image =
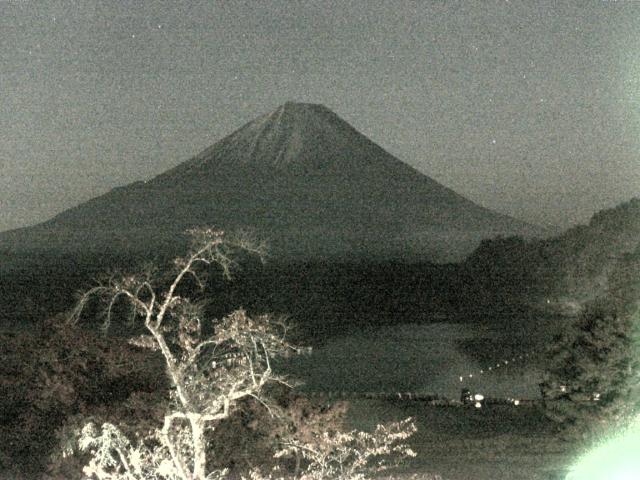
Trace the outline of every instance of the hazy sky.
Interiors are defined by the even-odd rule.
[[[370,1],[262,2],[218,1],[206,2],[1,0],[0,9],[0,230],[33,224],[116,186],[151,177],[181,162],[257,116],[270,111],[287,100],[322,103],[400,159],[478,203],[528,221],[565,226],[586,221],[593,212],[640,195],[640,1],[516,2],[432,2]]]

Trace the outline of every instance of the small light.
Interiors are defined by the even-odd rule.
[[[520,404],[519,400],[515,399],[513,402],[516,406]]]
[[[481,408],[481,406],[482,406],[480,402],[476,402],[475,405],[476,408]]]
[[[480,401],[484,400],[484,396],[481,394],[475,394],[474,397],[475,400],[479,402]]]

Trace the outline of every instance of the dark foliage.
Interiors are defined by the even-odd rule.
[[[487,312],[511,311],[524,313],[530,311],[574,316],[588,303],[599,297],[610,295],[610,284],[620,280],[624,275],[633,277],[629,257],[640,249],[640,199],[633,199],[612,209],[604,210],[595,214],[588,225],[577,226],[552,239],[524,241],[518,237],[500,238],[485,241],[461,265],[456,275],[460,280],[461,292],[470,300],[467,304],[480,311]]]
[[[163,370],[157,370],[148,358],[148,352],[141,352],[119,339],[101,337],[88,331],[69,327],[58,318],[45,323],[36,331],[2,334],[0,341],[0,357],[4,360],[0,365],[0,410],[2,417],[0,424],[0,470],[9,473],[14,477],[32,478],[46,469],[49,455],[59,446],[54,432],[75,414],[88,413],[107,404],[117,404],[124,401],[134,392],[154,392],[164,390]]]
[[[613,303],[610,299],[601,299],[591,303],[585,311],[570,328],[565,329],[555,340],[548,352],[549,364],[541,388],[544,400],[544,407],[547,417],[556,422],[561,430],[568,435],[583,434],[622,425],[633,415],[638,413],[640,389],[640,333],[640,316],[635,305],[635,311]]]
[[[556,338],[548,352],[549,362],[545,380],[541,386],[546,401],[545,410],[548,417],[556,421],[564,432],[570,434],[587,432],[595,428],[623,422],[638,410],[640,389],[640,235],[636,235],[640,221],[640,201],[635,200],[609,211],[596,214],[584,235],[591,231],[590,242],[596,242],[597,235],[615,240],[610,243],[607,256],[600,252],[589,254],[583,252],[596,252],[592,245],[583,245],[582,270],[588,284],[596,271],[604,291],[598,298],[588,303],[586,308],[570,327],[563,330]]]
[[[243,474],[247,477],[251,468],[260,466],[265,471],[278,464],[292,472],[296,467],[296,461],[292,460],[288,465],[279,460],[273,458],[274,452],[282,446],[282,442],[292,436],[310,442],[313,435],[319,435],[323,432],[337,432],[344,428],[344,419],[348,406],[347,401],[338,401],[330,402],[310,399],[279,385],[271,386],[269,394],[274,402],[270,411],[253,399],[244,399],[231,417],[217,425],[215,430],[210,432],[211,465],[216,468],[229,468],[231,478],[239,478]]]

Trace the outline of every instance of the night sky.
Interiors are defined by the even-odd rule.
[[[273,110],[288,100],[324,104],[384,148],[427,175],[482,205],[536,224],[566,226],[586,221],[594,212],[640,195],[640,1],[502,2],[345,2],[324,0],[315,2],[202,2],[2,0],[0,10],[0,231],[33,224],[117,186],[154,176],[183,161],[259,115]]]

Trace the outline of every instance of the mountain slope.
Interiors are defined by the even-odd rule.
[[[280,258],[359,257],[428,259],[438,261],[455,260],[470,252],[480,239],[498,235],[535,233],[534,227],[478,206],[393,157],[322,105],[287,103],[272,113],[259,117],[193,158],[146,182],[138,182],[118,188],[69,210],[40,225],[0,234],[0,246],[6,251],[46,248],[52,250],[152,250],[172,243],[184,229],[196,225],[211,225],[229,230],[249,229],[270,242],[273,254]]]
[[[571,316],[578,315],[584,307],[596,298],[607,296],[623,303],[640,298],[640,198],[634,198],[615,207],[597,212],[587,225],[578,225],[555,237],[542,240],[525,241],[515,238],[487,240],[460,265],[461,276],[466,279],[469,290],[463,293],[475,310],[480,312],[484,305],[490,305],[486,309],[495,311],[497,305],[503,307],[508,304],[522,304],[528,309],[533,307],[547,313]]]

